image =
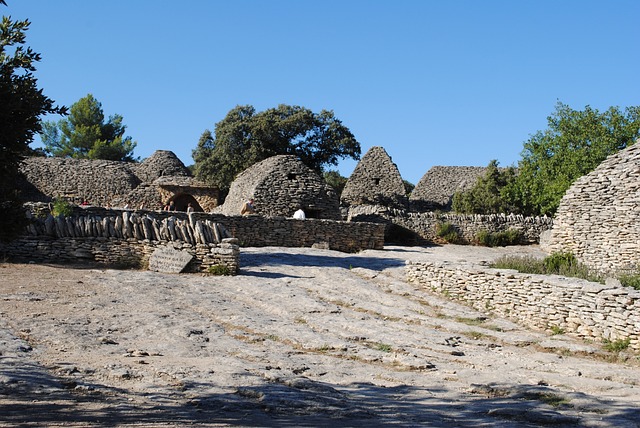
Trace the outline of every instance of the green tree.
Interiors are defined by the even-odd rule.
[[[405,191],[406,196],[409,197],[414,189],[415,189],[415,185],[412,183],[408,181],[403,179],[403,184]]]
[[[348,179],[340,174],[338,170],[328,170],[323,173],[323,177],[326,183],[335,189],[339,198],[345,186]]]
[[[65,114],[66,108],[54,106],[54,102],[43,94],[42,90],[37,88],[37,80],[34,76],[35,63],[41,60],[41,55],[24,46],[26,38],[25,33],[31,24],[28,20],[12,21],[10,17],[3,16],[0,26],[0,216],[0,239],[9,240],[17,235],[26,221],[16,189],[20,162],[30,151],[29,146],[35,134],[40,131],[40,116],[47,114]]]
[[[88,94],[71,106],[69,116],[57,122],[46,122],[42,124],[43,129],[41,136],[46,151],[54,156],[93,159],[101,159],[119,161],[134,161],[133,152],[137,144],[129,137],[124,137],[126,126],[122,123],[123,117],[117,114],[110,116],[106,123],[101,103],[94,98],[92,94]]]
[[[528,215],[553,215],[566,191],[576,179],[592,171],[608,156],[634,143],[640,135],[640,107],[627,107],[623,112],[617,107],[611,107],[603,113],[588,106],[582,111],[577,111],[562,103],[558,102],[556,110],[548,119],[548,129],[535,134],[525,143],[522,158],[518,164],[518,174],[501,194],[511,203],[518,206],[522,213]]]
[[[452,200],[452,209],[458,213],[477,214],[487,214],[513,212],[518,210],[512,205],[511,205],[503,195],[508,184],[514,180],[515,176],[515,171],[513,167],[505,168],[499,168],[497,160],[492,160],[488,165],[485,172],[476,182],[472,188],[466,191],[455,193]]]
[[[197,147],[193,152],[196,175],[199,179],[216,185],[223,190],[227,189],[238,174],[253,164],[275,155],[289,154],[297,156],[305,164],[319,173],[328,165],[336,165],[339,158],[349,157],[360,159],[360,145],[348,128],[335,118],[332,111],[323,110],[319,113],[315,113],[303,107],[283,105],[257,113],[252,105],[234,107],[224,119],[215,125],[215,135],[207,129],[201,136]]]

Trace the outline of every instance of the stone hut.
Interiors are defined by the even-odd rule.
[[[575,181],[564,195],[554,218],[553,226],[548,237],[541,242],[541,247],[548,252],[572,252],[580,262],[598,271],[611,273],[640,268],[640,144],[635,144],[610,156],[593,171]]]
[[[407,200],[403,180],[395,163],[382,147],[376,146],[368,150],[357,165],[345,185],[340,201],[343,206],[370,205],[381,205],[401,209],[407,207]]]
[[[257,213],[264,216],[278,216],[291,217],[298,207],[302,206],[308,218],[316,218],[337,220],[341,219],[338,196],[334,189],[330,186],[315,172],[300,161],[297,157],[289,155],[278,155],[257,163],[243,171],[232,183],[226,201],[215,211],[227,215],[239,215],[242,205],[248,198],[253,197]]]
[[[409,201],[411,210],[421,212],[437,210],[450,210],[453,196],[456,192],[471,189],[481,175],[486,171],[486,167],[456,166],[434,166],[422,177],[412,192]]]
[[[195,180],[181,161],[171,151],[157,151],[141,163],[80,159],[35,157],[27,158],[21,165],[23,179],[20,185],[23,199],[34,202],[50,202],[53,198],[60,197],[77,204],[87,203],[94,206],[158,209],[173,200],[178,210],[184,210],[190,201],[197,210],[212,210],[217,206],[218,190]]]

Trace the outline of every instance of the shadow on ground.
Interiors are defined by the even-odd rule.
[[[301,377],[278,379],[255,386],[255,374],[250,386],[237,388],[233,393],[217,394],[203,393],[213,386],[203,383],[184,384],[172,394],[153,393],[143,394],[96,384],[77,383],[71,379],[59,378],[42,368],[31,364],[19,364],[8,370],[4,364],[0,386],[0,424],[14,426],[90,426],[127,426],[220,425],[256,427],[345,426],[357,427],[394,425],[399,426],[470,427],[485,426],[522,427],[554,426],[558,427],[581,426],[591,418],[598,419],[598,426],[632,427],[640,420],[640,409],[619,407],[614,403],[578,393],[562,397],[546,386],[518,385],[482,386],[453,400],[437,397],[451,397],[451,391],[406,386],[382,387],[369,383],[334,385]],[[578,407],[571,402],[590,403]]]

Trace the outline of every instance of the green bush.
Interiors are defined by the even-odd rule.
[[[554,253],[542,259],[531,257],[511,257],[507,256],[499,258],[492,263],[491,267],[502,269],[511,269],[516,270],[522,273],[537,274],[553,274],[565,276],[581,278],[590,281],[604,283],[604,277],[600,274],[579,263],[573,254],[569,253]]]
[[[476,238],[476,242],[480,245],[490,247],[516,245],[521,242],[521,233],[515,229],[507,229],[509,230],[498,232],[489,232],[484,230],[477,233]]]
[[[572,253],[554,253],[544,258],[543,263],[546,272],[550,274],[561,274],[564,272],[569,272],[575,269],[578,265],[578,261]]]
[[[638,290],[640,290],[640,273],[637,273],[633,274],[624,274],[620,276],[618,278],[622,285],[625,286],[634,288]]]
[[[53,205],[52,214],[54,217],[61,216],[70,216],[73,211],[72,205],[67,201],[61,198],[55,198],[53,201]]]
[[[461,243],[462,239],[460,233],[457,228],[448,222],[444,223],[438,223],[436,226],[436,235],[441,238],[447,242],[452,244]]]
[[[213,265],[208,268],[207,273],[211,275],[222,276],[224,276],[231,275],[231,271],[228,266],[218,264],[220,265]]]

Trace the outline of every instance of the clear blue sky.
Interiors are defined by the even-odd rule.
[[[317,112],[328,108],[352,131],[365,153],[372,146],[384,146],[405,179],[415,184],[433,165],[484,166],[494,158],[504,167],[518,162],[523,143],[534,133],[547,127],[546,120],[559,100],[575,109],[640,106],[640,1],[636,0],[441,0],[315,0],[154,0],[7,0],[8,7],[0,6],[3,15],[32,21],[26,43],[42,55],[36,75],[46,95],[67,107],[91,92],[102,104],[105,115],[122,114],[129,135],[138,143],[134,154],[144,159],[158,149],[173,150],[186,165],[193,164],[191,153],[204,129],[213,129],[235,105],[251,104],[259,111],[282,104],[300,105]],[[349,177],[357,162],[343,159],[337,170]]]

